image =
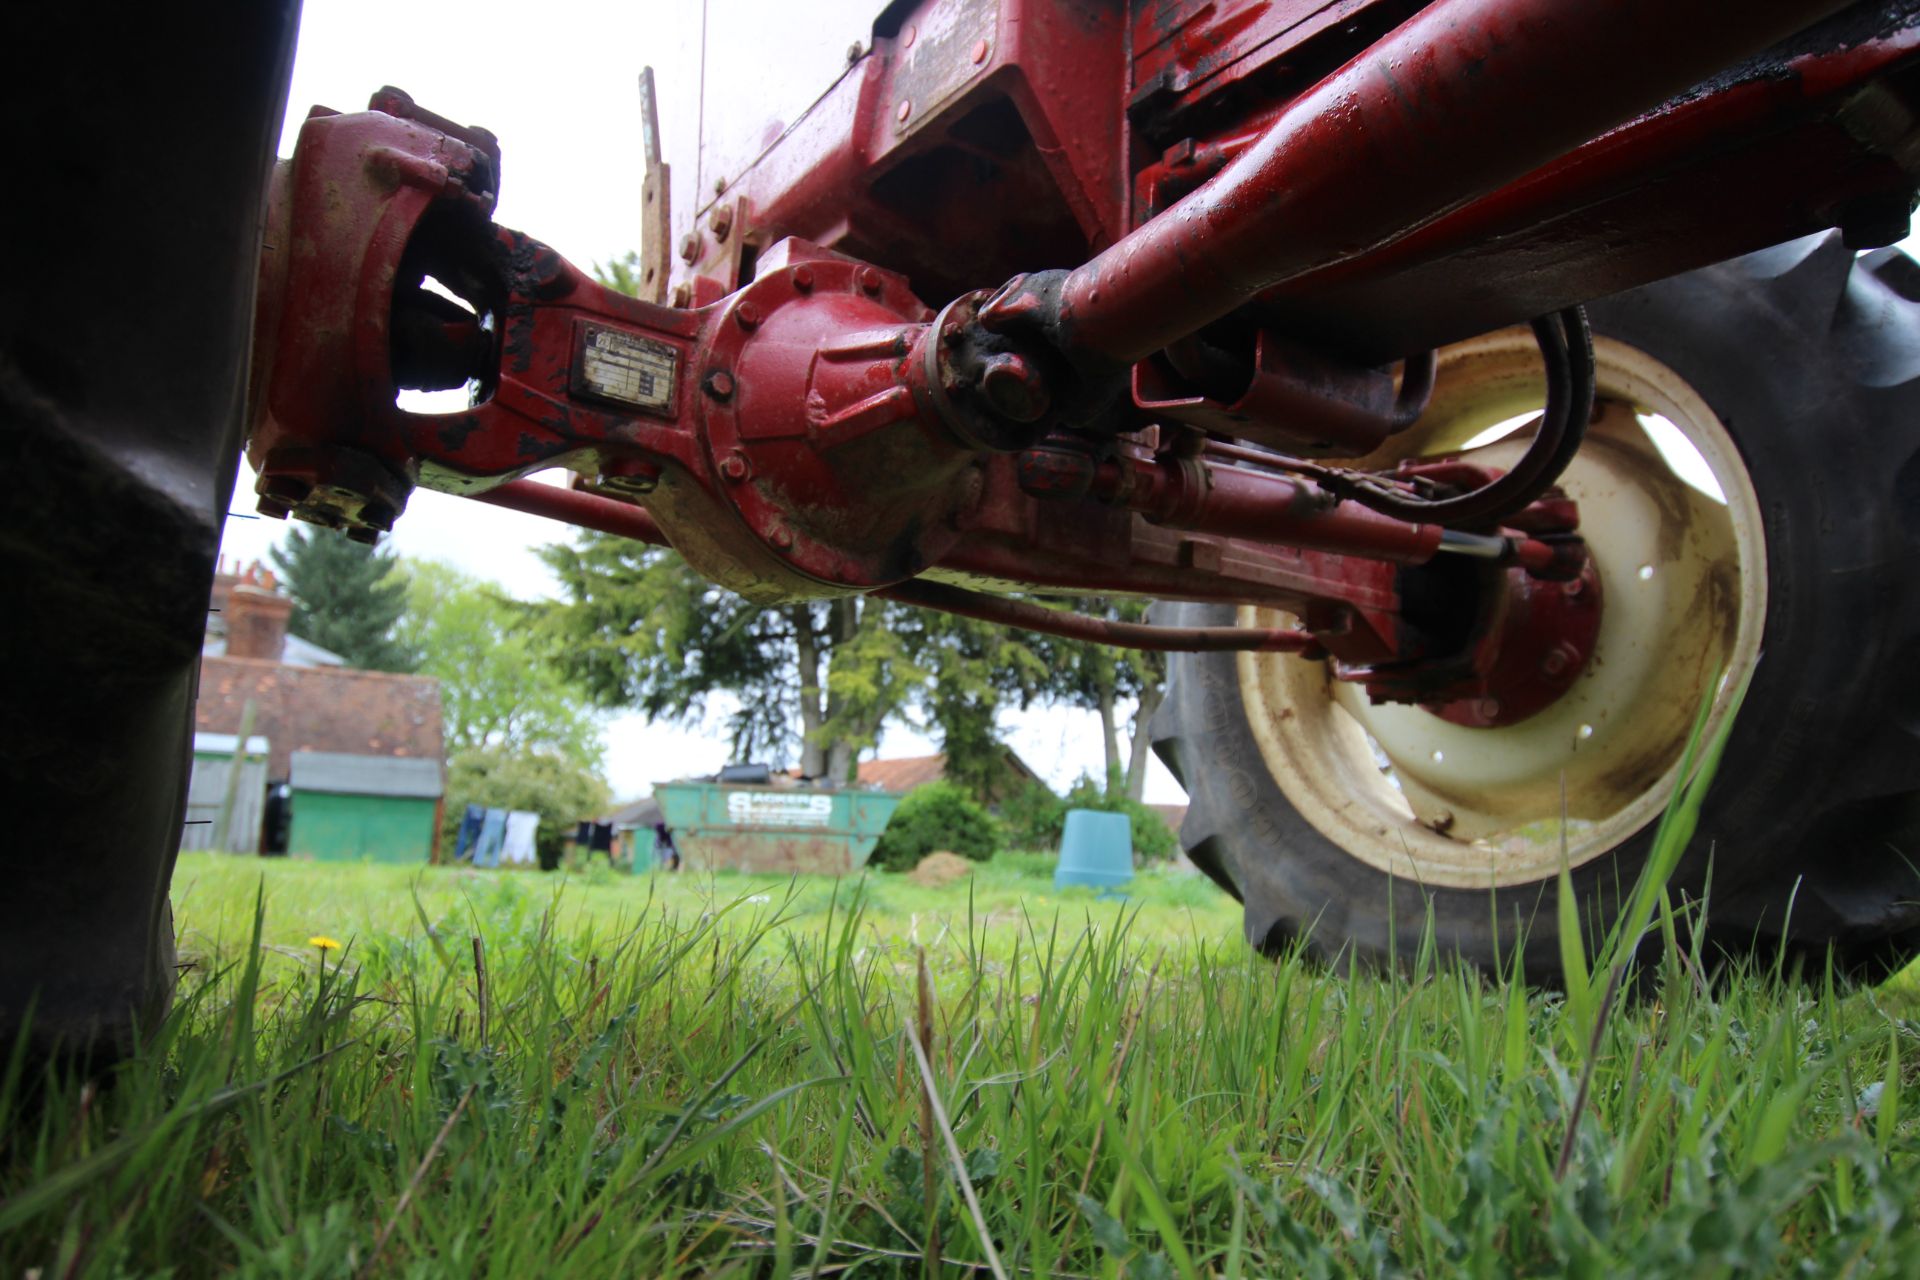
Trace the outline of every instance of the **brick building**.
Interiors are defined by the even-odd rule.
[[[337,655],[286,633],[293,601],[278,592],[272,574],[256,564],[238,573],[218,573],[210,606],[208,634],[202,658],[194,727],[202,734],[238,734],[248,701],[255,705],[251,733],[268,741],[267,777],[270,789],[293,781],[295,754],[324,753],[330,756],[410,759],[442,765],[444,753],[439,682],[431,677],[358,670],[345,666]],[[314,856],[393,857],[392,835],[367,836],[381,844],[379,849],[318,848],[289,850]],[[430,851],[431,834],[419,852],[422,861]],[[298,796],[293,797],[297,831]]]
[[[856,786],[901,793],[909,792],[927,784],[944,780],[946,775],[946,756],[941,754],[860,761],[856,767]],[[996,748],[999,760],[987,789],[986,800],[996,807],[1030,784],[1045,785],[1028,765],[1009,747],[1001,745]]]

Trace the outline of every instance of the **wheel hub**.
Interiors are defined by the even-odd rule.
[[[1592,573],[1572,595],[1552,583],[1509,593],[1506,616],[1488,619],[1479,641],[1502,650],[1478,697],[1432,696],[1431,686],[1396,704],[1379,703],[1321,663],[1282,657],[1242,658],[1239,671],[1251,722],[1269,768],[1293,805],[1330,839],[1364,862],[1423,884],[1478,888],[1537,881],[1614,849],[1656,817],[1670,792],[1688,724],[1721,672],[1741,672],[1756,659],[1765,607],[1765,558],[1758,503],[1732,440],[1700,396],[1663,365],[1623,343],[1597,342],[1602,408],[1563,484],[1580,506]],[[1459,455],[1487,467],[1509,466],[1525,446],[1524,433],[1493,441],[1475,439],[1497,422],[1524,418],[1540,405],[1537,360],[1525,331],[1507,331],[1443,351],[1433,409],[1401,447],[1403,456]],[[1658,416],[1691,443],[1723,492],[1710,496],[1671,469],[1645,424]],[[1361,465],[1390,468],[1401,458],[1375,456]],[[1572,672],[1558,688],[1542,679]]]
[[[1420,707],[1452,724],[1473,728],[1496,728],[1518,724],[1545,710],[1575,686],[1591,659],[1601,622],[1603,592],[1598,572],[1590,563],[1578,577],[1564,582],[1541,581],[1518,569],[1509,570],[1491,617],[1472,651],[1473,687],[1420,701]]]

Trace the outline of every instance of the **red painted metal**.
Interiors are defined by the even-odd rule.
[[[1395,563],[1422,564],[1434,559],[1441,545],[1442,530],[1438,525],[1408,524],[1341,501],[1308,483],[1278,475],[1230,466],[1210,465],[1197,456],[1162,455],[1105,460],[1092,469],[1088,492],[1098,500],[1127,507],[1159,525],[1208,533],[1236,535],[1301,548],[1338,551]]]
[[[1104,619],[923,580],[878,589],[871,594],[899,602],[1049,634],[1130,648],[1159,651],[1233,651],[1286,652],[1315,656],[1324,652],[1320,641],[1310,633],[1296,629],[1219,627],[1175,628]],[[670,545],[659,526],[646,511],[623,501],[523,479],[474,495],[479,501],[651,544]]]
[[[696,263],[675,267],[689,302],[710,302],[750,276],[754,255],[789,234],[901,270],[931,303],[1016,273],[1078,262],[1169,205],[1249,144],[1316,82],[1423,7],[1414,0],[1135,0],[1126,39],[1117,42],[1103,8],[1044,0],[1000,0],[996,6],[928,0],[892,6],[868,56],[694,218],[701,225],[721,208],[739,211],[726,242],[697,234]],[[1881,0],[1856,5],[1782,49],[1673,94],[1644,115],[1381,251],[1333,271],[1316,268],[1259,298],[1259,314],[1272,328],[1374,361],[1391,359],[1830,226],[1914,186],[1913,164],[1897,140],[1861,127],[1864,88],[1908,98],[1920,9],[1912,0]],[[954,8],[994,10],[999,31],[979,72],[897,134],[890,83],[901,57],[900,31],[945,27]],[[1525,116],[1558,111],[1564,94],[1589,92],[1597,68],[1636,67],[1669,33],[1663,6],[1643,29],[1621,16],[1615,34],[1634,48],[1611,65],[1588,48],[1571,78],[1520,109]],[[1748,11],[1724,8],[1701,21],[1746,29]],[[1406,192],[1374,186],[1363,203],[1399,205]],[[971,70],[971,46],[945,54]]]
[[[1167,627],[1110,620],[1054,609],[1024,601],[974,592],[930,580],[900,584],[874,593],[903,603],[1047,634],[1140,650],[1206,652],[1231,651],[1292,653],[1312,657],[1325,656],[1321,641],[1310,632],[1289,628],[1195,627]]]
[[[1419,0],[1147,0],[1134,5],[1131,68],[1134,107],[1157,116],[1176,116],[1229,89],[1261,97],[1298,92],[1350,57],[1353,50],[1378,38],[1419,7]]]
[[[972,523],[982,494],[980,446],[1009,448],[1032,435],[1020,422],[1044,413],[1046,383],[1031,364],[970,324],[982,292],[964,297],[936,318],[889,272],[792,240],[769,250],[752,285],[698,312],[654,306],[605,290],[537,241],[481,222],[498,170],[470,143],[451,169],[434,158],[458,143],[399,95],[385,97],[386,111],[315,117],[278,192],[276,242],[296,246],[277,272],[262,344],[274,352],[265,412],[250,441],[265,509],[368,532],[391,520],[414,482],[471,495],[538,468],[562,463],[596,475],[599,486],[643,499],[681,552],[716,580],[766,600],[885,587],[942,562]],[[1197,504],[1191,527],[1224,534],[1243,515],[1251,538],[1294,537],[1311,548],[1416,562],[1432,556],[1438,531],[1413,529],[1255,477],[1227,477]],[[476,403],[462,413],[410,413],[395,402],[398,386],[453,383],[473,377]],[[1158,519],[1177,521],[1188,504],[1177,477],[1145,474],[1127,486]],[[415,287],[424,276],[444,277],[476,314]],[[425,174],[417,183],[394,182],[394,172]]]
[[[1219,434],[1236,436],[1298,456],[1360,457],[1372,452],[1403,422],[1396,417],[1396,390],[1391,369],[1330,360],[1265,330],[1256,335],[1253,358],[1244,372],[1237,370],[1217,395],[1232,397],[1225,403],[1183,376],[1174,365],[1180,357],[1162,354],[1132,366],[1133,405],[1159,421],[1180,422]]]
[[[1262,295],[1255,308],[1264,323],[1371,359],[1438,345],[1838,225],[1861,237],[1859,248],[1905,236],[1907,195],[1916,187],[1916,161],[1902,140],[1915,90],[1913,63],[1920,50],[1920,6],[1905,0],[1882,14],[1875,5],[1856,19],[1865,32],[1807,33],[1805,50],[1758,59],[1701,91],[1681,96],[1380,250],[1308,272]],[[1878,238],[1858,219],[1890,199],[1899,210]]]
[[[266,511],[346,527],[386,527],[416,480],[463,493],[545,466],[646,455],[692,466],[695,442],[676,425],[677,401],[645,409],[572,395],[577,322],[592,317],[638,333],[684,363],[703,325],[700,315],[639,302],[598,286],[542,244],[488,223],[498,179],[498,158],[481,131],[454,131],[394,91],[382,91],[368,112],[347,115],[317,110],[304,124],[294,158],[275,177],[257,323],[255,393],[259,406],[248,446]],[[498,324],[497,347],[477,366],[479,403],[465,413],[411,414],[396,405],[397,392],[410,378],[404,316],[444,314],[447,303],[425,301],[417,282],[441,274]],[[420,386],[444,383],[443,369],[412,380]]]
[[[1292,277],[1373,251],[1556,157],[1840,7],[1834,0],[1749,0],[1734,22],[1716,0],[1628,0],[1609,6],[1571,5],[1562,0],[1440,0],[1290,105],[1262,137],[1190,196],[1071,273],[1062,289],[1061,317],[1075,347],[1127,364],[1145,358]]]
[[[627,502],[572,488],[564,488],[531,480],[515,480],[472,495],[476,501],[662,547],[671,546],[662,528],[645,509]]]
[[[1585,567],[1571,515],[1541,503],[1513,522],[1502,564],[1441,579],[1478,594],[1471,643],[1403,615],[1402,587],[1444,551],[1439,527],[1398,522],[1335,498],[1335,474],[1199,432],[1301,453],[1364,454],[1402,422],[1390,362],[1412,351],[1835,221],[1878,235],[1920,165],[1905,94],[1920,39],[1920,0],[1889,0],[1713,79],[1709,77],[1836,7],[1830,0],[1754,0],[1731,16],[1704,0],[1628,0],[1606,9],[1539,0],[1141,0],[1123,8],[1039,0],[911,0],[888,7],[868,52],[693,218],[669,308],[606,291],[540,243],[490,222],[500,158],[493,141],[384,90],[367,114],[316,113],[276,190],[262,285],[253,440],[263,507],[375,537],[418,483],[676,548],[709,577],[765,601],[869,591],[1094,638],[1215,647],[1224,637],[1131,633],[967,590],[983,583],[1251,604],[1282,610],[1379,696],[1413,696],[1468,722],[1504,723],[1545,694],[1535,671],[1598,611],[1557,583]],[[404,412],[399,387],[472,386],[473,407],[443,416]],[[554,464],[591,478],[592,494],[516,480]],[[418,288],[426,275],[453,289],[464,308]],[[1298,648],[1301,631],[1234,640]]]
[[[789,240],[771,254],[755,282],[716,307],[698,358],[704,389],[691,423],[701,438],[719,493],[784,576],[830,589],[864,589],[912,577],[958,537],[953,517],[965,494],[956,481],[975,453],[934,414],[928,386],[931,313],[912,296],[899,276]]]
[[[1126,51],[1129,24],[1123,6],[1038,0],[927,0],[888,8],[866,53],[743,172],[725,174],[725,188],[690,213],[693,227],[708,227],[715,212],[730,210],[731,233],[725,240],[694,230],[691,256],[677,268],[676,281],[688,303],[699,305],[702,280],[719,296],[751,280],[758,254],[786,237],[797,237],[888,266],[914,280],[926,299],[939,302],[1022,271],[1075,262],[1127,230]]]
[[[1443,719],[1467,727],[1498,727],[1522,722],[1555,703],[1584,671],[1593,654],[1602,618],[1601,580],[1590,562],[1577,576],[1561,583],[1536,579],[1520,568],[1504,571],[1501,589],[1482,593],[1486,605],[1465,648],[1437,660],[1375,665],[1336,665],[1336,678],[1362,684],[1374,701],[1418,703]]]

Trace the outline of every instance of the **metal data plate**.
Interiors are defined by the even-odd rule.
[[[911,18],[913,38],[902,50],[897,43],[892,88],[896,112],[905,111],[905,117],[897,126],[902,137],[914,132],[923,121],[933,119],[939,106],[962,89],[990,64],[999,16],[998,0],[939,0]],[[903,27],[899,41],[905,44]]]
[[[668,416],[673,415],[679,352],[671,345],[624,330],[583,321],[576,326],[576,343],[572,382],[575,393]]]

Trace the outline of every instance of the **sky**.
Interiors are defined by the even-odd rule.
[[[381,85],[397,85],[439,115],[492,129],[501,142],[503,179],[496,219],[548,243],[582,268],[638,249],[641,170],[637,77],[642,65],[655,65],[665,150],[674,167],[675,208],[687,209],[701,168],[687,141],[698,136],[700,6],[679,0],[557,1],[537,6],[487,2],[447,4],[432,0],[306,0],[279,154],[291,155],[300,122],[312,105],[357,111]],[[837,0],[823,21],[821,5],[771,5],[762,0],[713,0],[706,20],[730,35],[726,66],[707,68],[728,102],[766,103],[776,115],[804,106],[808,86],[830,73],[851,42],[864,37],[879,0]],[[571,536],[567,526],[425,490],[416,492],[386,545],[406,557],[440,559],[524,598],[553,597],[559,590],[533,549]],[[625,712],[608,717],[607,782],[621,798],[643,795],[653,782],[718,770],[730,757],[722,726],[728,702],[714,699],[706,726],[672,726]],[[1001,722],[1008,742],[1056,790],[1102,770],[1098,723],[1093,713],[1059,708],[1007,713]],[[288,528],[280,521],[250,518],[253,475],[243,465],[221,552],[229,561],[263,559]],[[909,757],[938,750],[927,735],[899,725],[884,732],[878,754]],[[1185,794],[1156,759],[1146,787],[1149,802],[1181,803]],[[538,478],[563,484],[563,472]]]

